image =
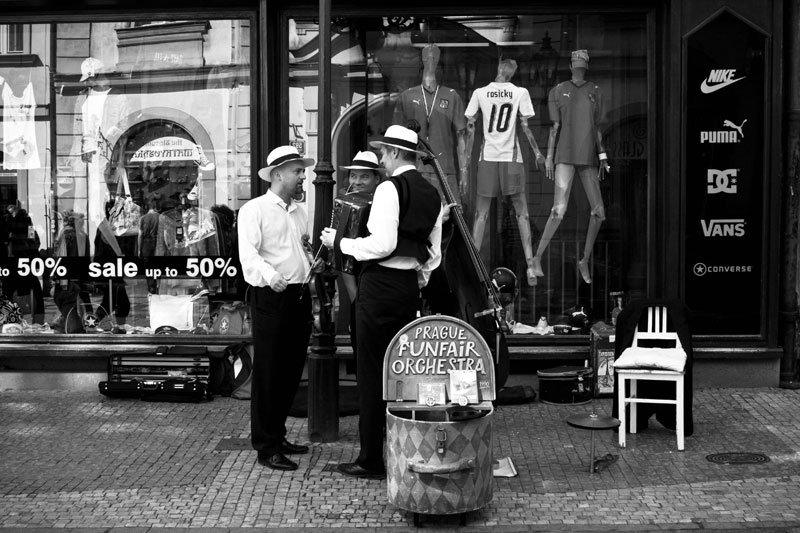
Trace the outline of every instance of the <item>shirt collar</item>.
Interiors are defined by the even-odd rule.
[[[288,212],[292,212],[296,209],[296,205],[294,201],[287,204],[275,193],[270,189],[266,192],[266,198],[271,202],[279,206],[284,210]]]
[[[403,165],[395,169],[395,170],[392,175],[392,176],[396,176],[401,174],[410,170],[414,170],[416,168],[414,165],[408,164],[407,165]]]

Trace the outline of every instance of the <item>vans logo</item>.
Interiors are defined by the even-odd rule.
[[[742,129],[747,120],[746,118],[739,127],[729,120],[723,121],[723,126],[730,128],[732,130],[707,131],[700,131],[700,140],[701,144],[706,143],[739,143],[742,138],[744,137]]]
[[[701,220],[703,232],[705,237],[742,237],[745,233],[745,223],[744,219],[712,219],[708,221]]]
[[[707,190],[708,194],[726,193],[731,194],[735,194],[737,191],[737,179],[738,169],[730,169],[724,170],[708,169],[707,174],[707,181],[708,185]]]
[[[704,94],[710,94],[733,84],[747,77],[734,78],[736,71],[735,69],[723,69],[719,70],[711,70],[707,79],[704,79],[700,88]]]

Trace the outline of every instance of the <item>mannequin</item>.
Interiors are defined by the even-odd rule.
[[[393,123],[405,126],[409,120],[416,120],[420,125],[419,137],[426,140],[431,147],[447,179],[456,201],[460,203],[462,194],[466,187],[466,123],[463,100],[454,89],[438,84],[436,72],[440,57],[440,49],[435,45],[427,45],[422,49],[421,56],[423,67],[422,84],[413,86],[402,92],[394,111]],[[431,167],[418,168],[423,176],[437,188],[444,204],[444,195],[435,173]]]
[[[571,80],[559,84],[549,92],[548,107],[553,124],[550,131],[545,169],[548,179],[555,181],[553,206],[533,260],[534,274],[542,277],[541,258],[551,239],[565,215],[575,172],[579,174],[590,205],[590,219],[582,258],[578,262],[578,269],[585,283],[592,283],[589,264],[594,244],[605,215],[604,206],[599,185],[610,168],[603,144],[600,126],[604,118],[604,114],[600,89],[595,83],[584,80],[588,68],[589,58],[587,50],[572,51],[570,68],[572,75]],[[599,153],[599,167],[596,159],[595,150]]]
[[[85,172],[87,176],[88,216],[89,234],[94,234],[99,224],[105,217],[105,201],[110,192],[108,183],[112,181],[110,174],[113,166],[119,172],[124,171],[124,161],[111,162],[113,145],[127,127],[127,122],[130,111],[126,97],[111,87],[103,62],[93,57],[88,57],[81,64],[81,79],[84,89],[75,101],[75,120],[73,128],[75,142],[81,145],[73,147],[72,154],[80,153],[80,162],[85,166],[76,174],[81,175]],[[120,158],[125,154],[120,150]]]
[[[525,188],[525,175],[520,147],[516,137],[516,121],[518,114],[520,126],[528,139],[532,138],[527,122],[535,114],[528,90],[510,83],[518,64],[512,59],[500,60],[495,81],[474,91],[465,113],[467,120],[467,148],[472,147],[477,112],[481,111],[483,119],[484,142],[480,152],[480,159],[477,166],[478,180],[473,237],[478,249],[482,242],[492,200],[501,194],[510,197],[516,214],[522,244],[528,267],[527,278],[529,285],[536,285],[536,279],[532,266],[533,257],[529,216]],[[535,152],[538,161],[543,158],[536,147]]]

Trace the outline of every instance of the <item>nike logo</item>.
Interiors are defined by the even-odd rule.
[[[733,78],[736,71],[735,69],[728,69],[724,70],[712,70],[707,78],[702,81],[700,89],[705,94],[710,94],[733,84],[747,77]]]

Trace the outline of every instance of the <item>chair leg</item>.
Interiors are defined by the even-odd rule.
[[[678,451],[684,451],[684,411],[684,376],[682,375],[675,380],[676,388],[676,430]]]
[[[630,411],[630,432],[634,435],[637,431],[637,403],[632,401]],[[637,379],[633,376],[630,380],[630,398],[638,398],[637,389]]]
[[[626,433],[627,429],[626,418],[627,405],[625,392],[626,384],[626,379],[624,375],[618,373],[617,378],[619,380],[618,387],[618,415],[620,420],[620,424],[618,434],[618,443],[621,448],[625,448],[626,444]]]

